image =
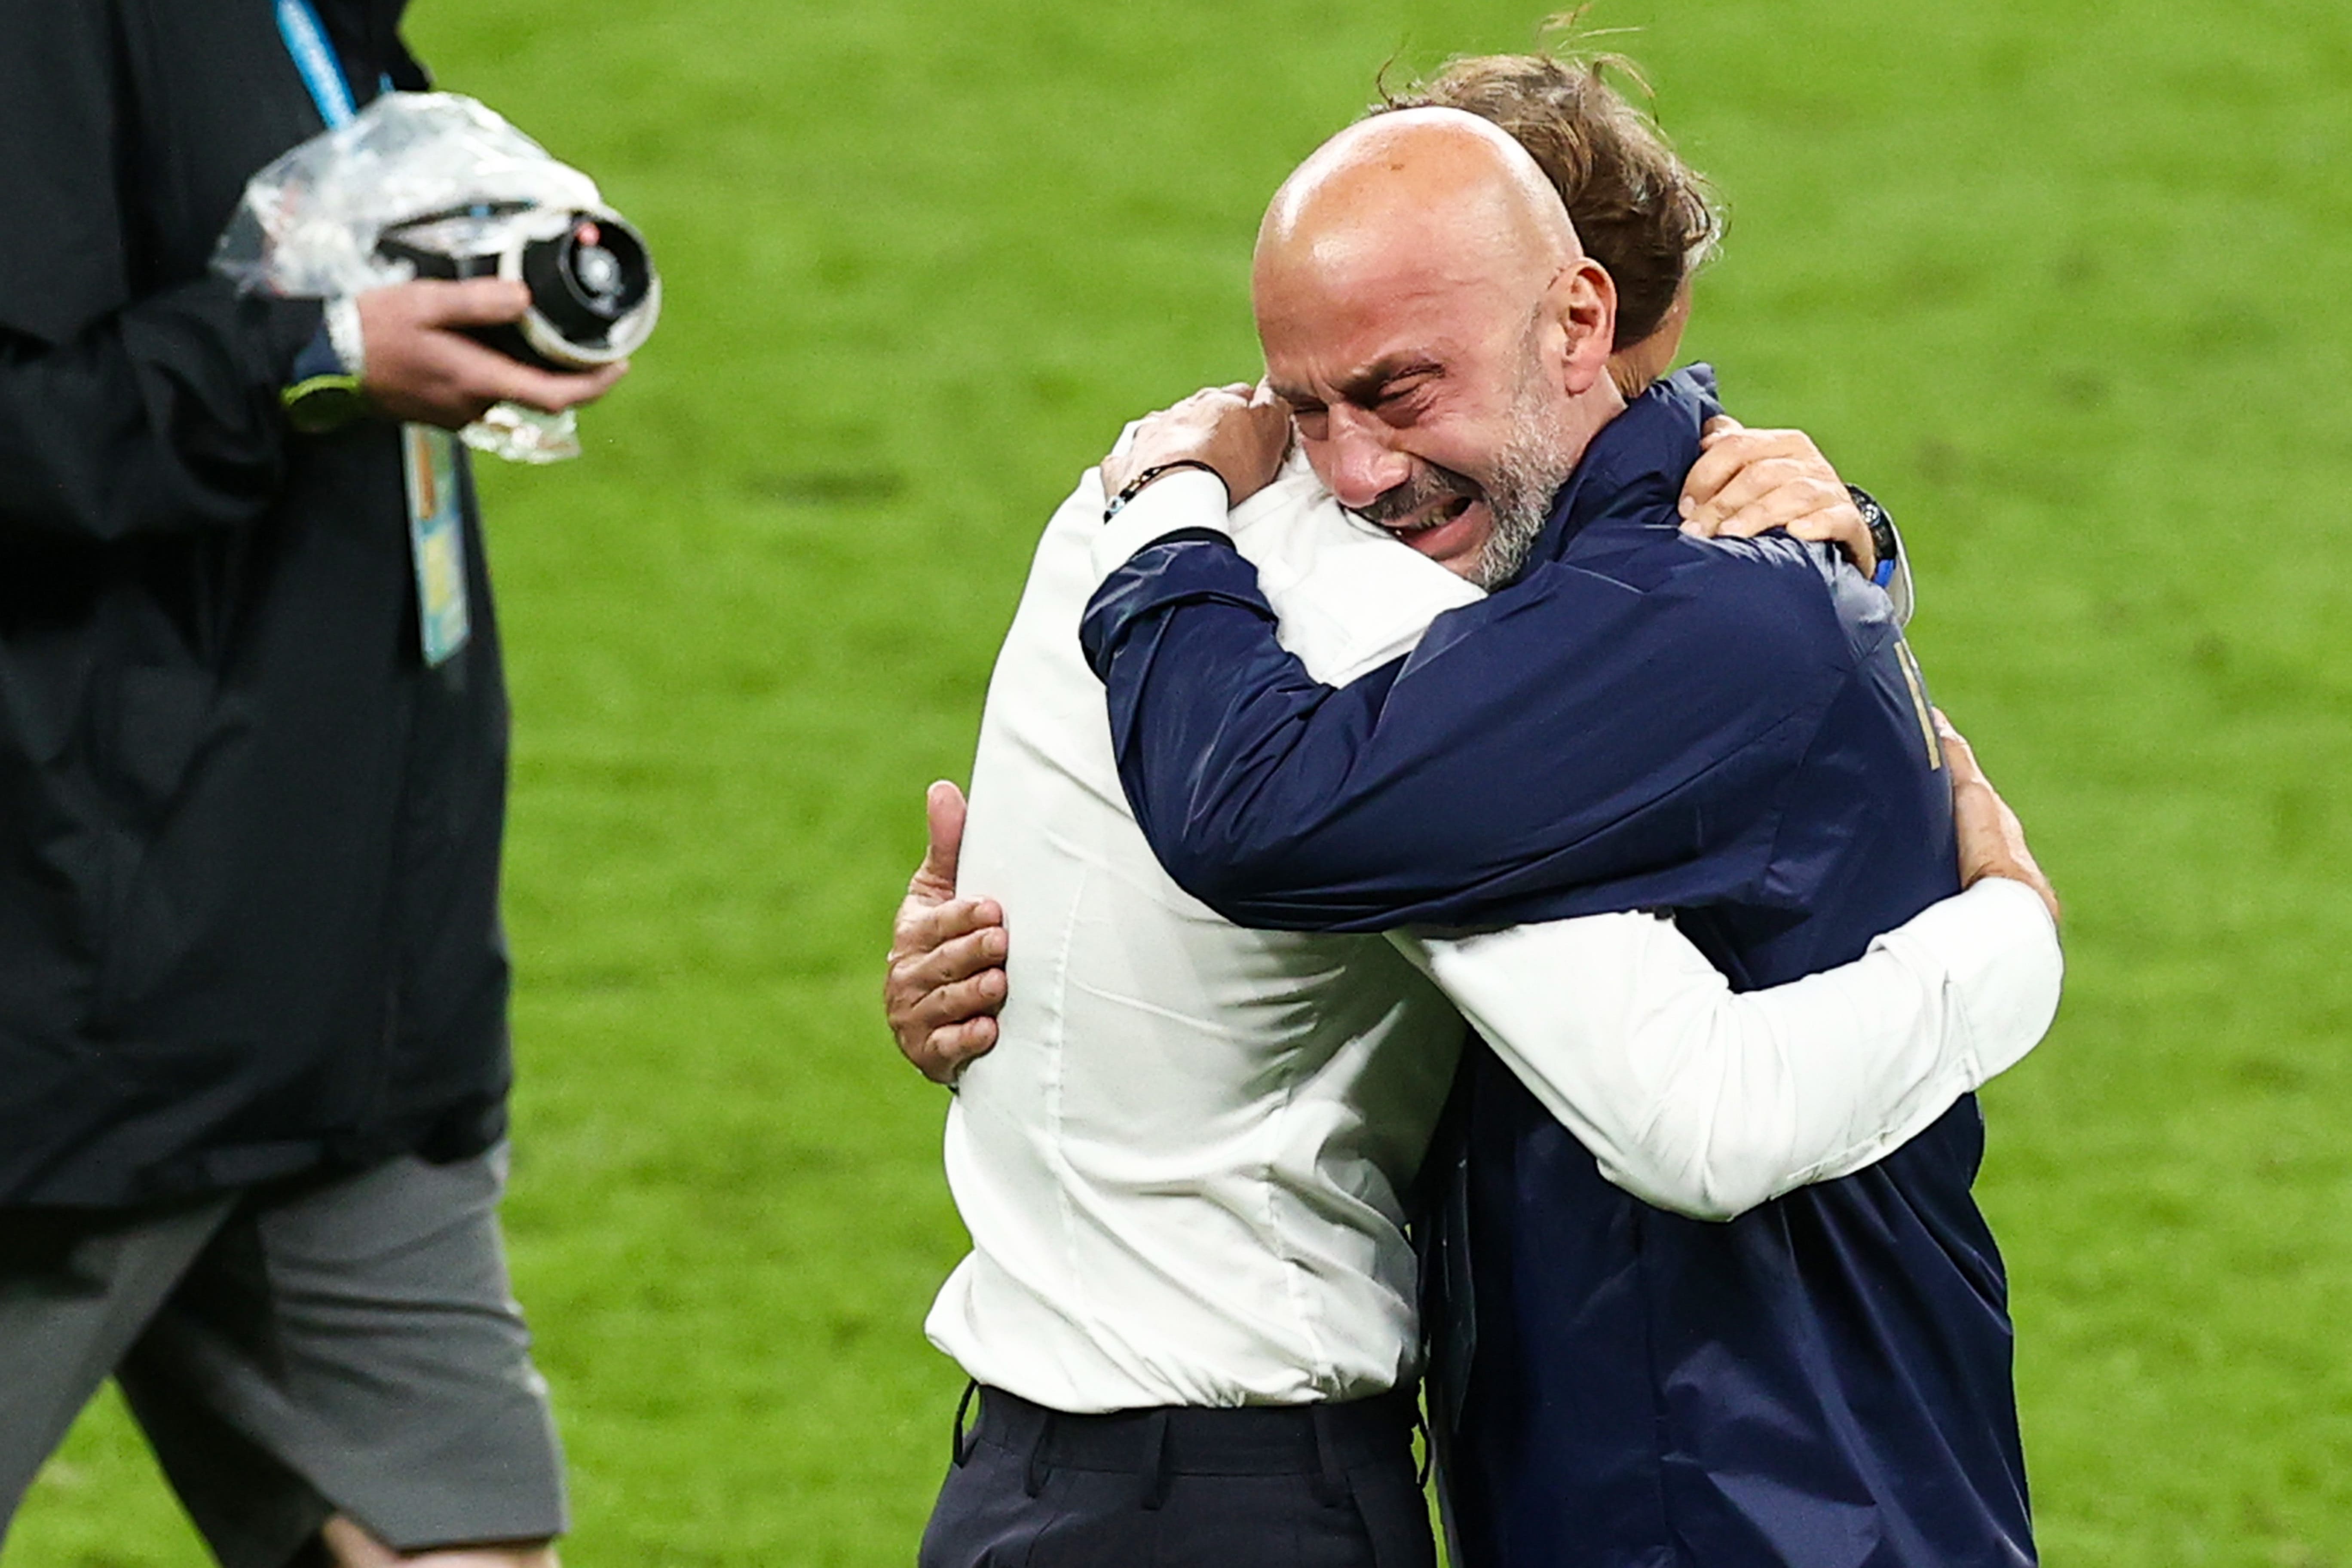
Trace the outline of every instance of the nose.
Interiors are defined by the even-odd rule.
[[[1337,405],[1328,411],[1328,424],[1322,441],[1309,445],[1308,457],[1341,505],[1352,509],[1362,509],[1411,478],[1412,458],[1391,444],[1392,433],[1383,422],[1356,409]]]

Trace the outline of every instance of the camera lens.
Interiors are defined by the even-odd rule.
[[[539,357],[568,368],[585,368],[624,358],[646,342],[658,314],[659,284],[647,247],[633,226],[610,213],[574,212],[562,232],[523,247],[519,269],[531,294],[533,307],[521,326],[521,334]]]
[[[573,255],[572,268],[582,289],[601,310],[610,310],[621,290],[625,276],[621,264],[612,252],[597,245],[582,244]]]
[[[610,212],[571,211],[562,228],[545,238],[520,241],[472,234],[455,240],[434,228],[461,219],[504,218],[535,211],[530,204],[513,201],[438,211],[385,227],[376,244],[381,256],[412,264],[420,277],[454,279],[519,274],[530,293],[530,309],[520,322],[479,329],[474,334],[516,358],[558,370],[586,370],[625,358],[647,341],[659,316],[660,285],[648,249],[634,227]]]
[[[522,260],[522,270],[539,312],[568,339],[589,344],[601,343],[611,326],[644,300],[652,275],[645,247],[631,229],[620,220],[581,215],[562,236],[527,247]]]

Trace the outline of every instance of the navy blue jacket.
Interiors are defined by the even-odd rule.
[[[1175,879],[1232,920],[1301,930],[1491,924],[1624,909],[1665,908],[1740,988],[1766,986],[1859,957],[1872,938],[1958,889],[1950,797],[1918,678],[1883,596],[1822,551],[1784,538],[1700,542],[1677,532],[1675,501],[1713,404],[1711,379],[1688,373],[1654,387],[1599,435],[1560,495],[1528,568],[1506,590],[1439,619],[1416,653],[1340,690],[1318,686],[1278,647],[1251,567],[1214,535],[1183,536],[1141,552],[1096,595],[1081,634],[1107,691],[1122,778],[1145,831]],[[1591,1158],[1487,1052],[1465,1064],[1460,1218],[1474,1290],[1453,1295],[1438,1338],[1476,1349],[1449,1371],[1453,1487],[1468,1567],[1940,1568],[2034,1561],[2013,1398],[2005,1276],[1970,1193],[1983,1139],[1973,1099],[1867,1172],[1795,1193],[1723,1226],[1666,1215],[1603,1182]]]

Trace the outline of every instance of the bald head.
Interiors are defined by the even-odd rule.
[[[1524,147],[1493,123],[1461,110],[1432,108],[1378,115],[1350,126],[1320,147],[1282,184],[1266,213],[1258,238],[1254,283],[1259,290],[1297,286],[1367,289],[1418,283],[1537,289],[1583,254],[1559,195]]]
[[[1493,123],[1457,110],[1426,109],[1378,114],[1346,130],[1316,152],[1279,189],[1262,225],[1253,271],[1254,303],[1272,391],[1290,407],[1302,450],[1339,501],[1426,554],[1480,582],[1500,582],[1515,572],[1542,527],[1553,495],[1593,432],[1622,405],[1605,372],[1614,324],[1614,290],[1605,271],[1585,258],[1559,195],[1528,153]]]

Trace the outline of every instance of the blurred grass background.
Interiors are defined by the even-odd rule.
[[[941,1102],[890,1050],[874,1008],[889,910],[919,847],[922,784],[965,770],[987,672],[1042,519],[1125,418],[1204,383],[1255,374],[1244,262],[1258,208],[1289,165],[1370,98],[1375,72],[1531,44],[1540,10],[1495,0],[1087,5],[1017,0],[562,6],[543,0],[416,0],[408,32],[446,87],[479,95],[586,169],[652,237],[667,278],[667,320],[627,387],[586,418],[586,462],[484,474],[518,717],[508,901],[520,975],[518,1152],[509,1232],[574,1464],[573,1565],[906,1563],[941,1469],[959,1373],[921,1342],[919,1317],[962,1241],[935,1169]],[[1606,0],[1591,16],[1654,76],[1666,126],[1729,196],[1734,223],[1689,337],[1749,423],[1800,423],[1902,520],[1924,589],[1913,640],[2069,900],[2070,997],[2051,1044],[1988,1095],[1992,1148],[1980,1189],[2012,1266],[2025,1432],[2044,1551],[2053,1564],[2352,1564],[2352,1070],[2347,1065],[2352,657],[2329,634],[2345,620],[2347,293],[2352,293],[2352,9],[2275,0],[2012,0],[1897,8],[1853,0]],[[144,1568],[202,1559],[111,1397],[83,1422],[20,1516],[6,1568]]]

